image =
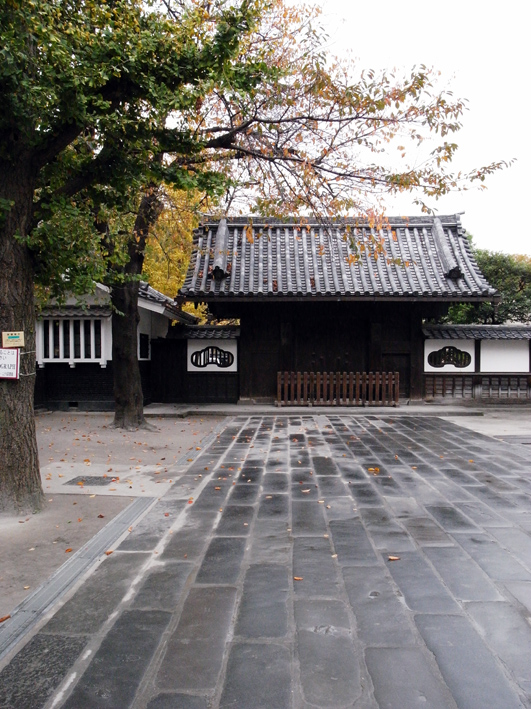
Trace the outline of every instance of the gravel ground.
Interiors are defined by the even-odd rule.
[[[200,441],[224,420],[224,416],[149,419],[156,430],[123,431],[112,428],[112,415],[103,413],[76,413],[53,412],[39,414],[36,419],[40,463],[46,500],[45,507],[40,513],[21,516],[5,514],[0,515],[0,619],[7,615],[67,560],[69,554],[79,549],[134,499],[128,484],[108,489],[72,485],[57,493],[63,483],[60,479],[91,472],[105,464],[105,471],[117,466],[137,472],[141,470],[154,470],[158,463],[162,476],[171,474],[171,466],[188,452],[200,447]],[[66,473],[54,473],[54,465]],[[161,495],[168,487],[163,484],[160,488]]]

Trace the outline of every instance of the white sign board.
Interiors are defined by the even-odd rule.
[[[2,347],[4,348],[25,347],[25,339],[23,331],[16,331],[12,332],[2,332]]]
[[[0,348],[0,379],[19,379],[19,370],[20,352],[18,349],[4,348]]]
[[[237,340],[233,339],[229,340],[217,339],[195,339],[187,341],[187,372],[237,372]]]

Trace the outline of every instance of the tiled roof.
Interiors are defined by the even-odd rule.
[[[479,271],[458,216],[388,218],[385,228],[376,231],[366,222],[351,219],[328,227],[313,222],[302,226],[300,221],[285,223],[269,219],[253,220],[252,233],[247,230],[251,220],[244,217],[207,223],[195,232],[194,250],[181,294],[198,302],[227,297],[236,299],[317,297],[321,299],[341,297],[345,299],[378,299],[417,298],[437,300],[490,300],[497,295]],[[383,246],[383,254],[376,258],[362,245],[369,244],[371,235]],[[360,248],[355,253],[346,232],[347,226]]]
[[[139,286],[139,296],[147,300],[158,303],[162,305],[174,304],[172,299],[151,287],[147,282],[140,281]]]
[[[237,339],[240,335],[240,328],[237,326],[206,326],[186,326],[181,328],[172,335],[173,338],[178,339],[205,339],[224,340]]]
[[[146,282],[141,281],[139,287],[139,302],[143,299],[147,301],[155,303],[165,308],[164,315],[183,324],[193,325],[199,321],[198,317],[184,311],[177,305],[173,299],[154,289]]]
[[[40,318],[52,317],[57,318],[110,317],[112,312],[108,290],[106,288],[103,297],[105,302],[97,304],[89,303],[67,303],[61,305],[50,303],[38,314]],[[193,325],[200,321],[198,317],[182,310],[180,306],[171,298],[154,289],[146,282],[141,281],[139,287],[139,303],[141,307],[143,301],[151,302],[163,307],[165,316],[186,325]],[[102,290],[102,286],[97,286]]]
[[[520,340],[531,339],[531,326],[489,325],[436,325],[432,326],[424,326],[423,333],[427,339],[444,339],[448,340],[465,339],[475,339]]]
[[[77,306],[65,304],[61,306],[52,304],[43,308],[38,314],[39,318],[69,318],[110,317],[112,313],[110,306],[106,305],[100,305],[88,304],[84,306]]]
[[[198,326],[196,327],[187,327],[185,330],[185,334],[188,339],[237,339],[240,334],[240,327],[224,326]]]

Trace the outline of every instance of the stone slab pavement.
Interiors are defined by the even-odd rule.
[[[99,709],[304,709],[317,708],[398,709],[513,709],[531,706],[531,447],[486,436],[440,417],[400,414],[352,416],[331,411],[324,413],[234,416],[191,460],[178,463],[171,469],[173,483],[126,534],[110,555],[102,554],[0,665],[0,706],[7,709]]]

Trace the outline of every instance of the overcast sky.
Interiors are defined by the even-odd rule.
[[[465,212],[461,218],[464,227],[472,234],[477,247],[512,253],[531,253],[531,228],[529,224],[531,142],[529,125],[531,118],[529,24],[524,2],[509,0],[502,2],[467,0],[439,3],[416,0],[381,0],[374,2],[359,0],[322,0],[323,15],[321,21],[330,36],[329,47],[331,53],[340,56],[350,50],[364,68],[411,67],[422,64],[435,67],[443,73],[443,85],[451,89],[456,97],[469,99],[468,109],[463,120],[464,128],[452,138],[459,146],[458,156],[454,161],[456,169],[468,170],[494,161],[518,159],[513,166],[487,179],[488,190],[451,194],[433,205],[441,215]],[[419,214],[419,208],[407,200],[389,206],[388,214]]]

